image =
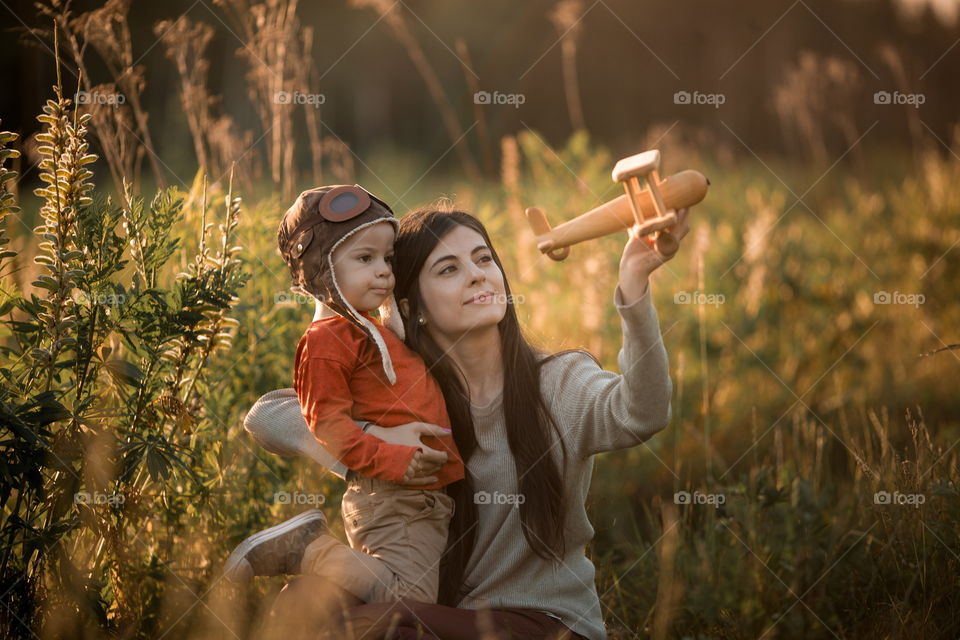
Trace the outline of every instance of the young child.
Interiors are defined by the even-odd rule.
[[[443,487],[464,477],[464,468],[451,435],[424,437],[424,445],[447,453],[447,460],[436,474],[437,482],[426,486],[402,486],[406,473],[415,467],[421,451],[418,447],[388,444],[359,428],[355,420],[391,427],[415,421],[437,424],[449,433],[450,424],[441,390],[421,359],[402,342],[403,331],[393,294],[394,280],[391,263],[398,222],[385,202],[356,185],[325,186],[303,192],[284,215],[278,230],[279,249],[289,267],[295,289],[303,289],[323,303],[325,313],[308,327],[297,347],[293,384],[306,422],[322,447],[349,469],[341,511],[350,548],[330,534],[323,513],[316,508],[248,538],[230,555],[225,568],[226,577],[241,581],[253,576],[297,572],[325,577],[367,602],[388,602],[403,598],[436,603],[440,560],[446,546],[448,528],[454,505]],[[379,307],[383,324],[377,324],[369,313]]]

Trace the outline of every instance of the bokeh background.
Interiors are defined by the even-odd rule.
[[[612,299],[625,232],[577,246],[563,264],[539,255],[522,211],[536,204],[556,225],[620,194],[609,173],[617,159],[651,148],[662,150],[664,174],[696,168],[712,180],[679,255],[655,275],[653,290],[674,379],[674,423],[646,445],[598,457],[588,509],[597,534],[588,551],[598,567],[597,585],[611,637],[768,638],[953,638],[960,634],[960,532],[958,372],[960,368],[960,190],[960,4],[954,0],[742,2],[492,2],[223,0],[33,2],[2,1],[0,129],[20,136],[6,142],[4,191],[21,209],[3,213],[7,253],[0,260],[4,397],[2,580],[4,634],[49,637],[252,637],[260,635],[280,578],[237,589],[218,579],[221,562],[244,536],[319,503],[336,523],[342,483],[303,462],[260,451],[241,428],[247,409],[266,391],[290,386],[294,349],[314,307],[294,294],[274,243],[278,218],[300,190],[321,184],[359,182],[391,204],[398,214],[441,197],[481,218],[493,233],[530,339],[546,350],[586,347],[614,371],[622,334]],[[76,114],[89,114],[84,133],[71,128]]]

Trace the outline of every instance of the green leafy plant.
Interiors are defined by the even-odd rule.
[[[75,611],[102,628],[128,627],[142,614],[144,602],[127,598],[128,592],[139,592],[140,567],[155,560],[168,532],[151,524],[160,521],[174,529],[194,509],[201,509],[209,494],[202,458],[218,445],[220,424],[210,425],[202,400],[208,376],[218,354],[229,349],[237,323],[228,315],[248,277],[234,242],[242,205],[229,187],[224,197],[221,224],[203,223],[197,253],[181,272],[171,276],[168,263],[182,252],[178,235],[185,215],[185,197],[173,189],[161,191],[147,206],[139,195],[126,193],[127,208],[116,207],[109,198],[91,198],[93,173],[86,167],[96,160],[86,145],[88,115],[79,115],[57,86],[39,119],[43,126],[38,136],[42,187],[35,192],[42,202],[35,263],[40,269],[29,295],[12,289],[5,274],[0,312],[10,317],[2,345],[3,363],[0,501],[3,505],[1,588],[14,594],[9,629],[38,626],[41,599],[47,611]],[[17,153],[5,147],[16,136],[2,133],[0,185],[14,178],[5,163]],[[18,212],[5,185],[0,193],[2,217]],[[10,239],[3,233],[0,270],[17,254],[5,248]],[[205,197],[195,204],[204,219],[215,214]]]

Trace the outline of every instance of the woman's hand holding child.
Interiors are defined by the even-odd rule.
[[[447,454],[424,445],[421,441],[421,436],[449,436],[451,432],[436,425],[420,422],[413,422],[395,427],[387,428],[371,425],[366,431],[390,444],[395,444],[418,447],[419,449],[411,460],[402,484],[411,485],[428,485],[436,482],[437,478],[433,474],[437,473],[447,460]]]

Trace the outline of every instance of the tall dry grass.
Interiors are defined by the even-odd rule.
[[[925,145],[915,162],[871,152],[825,176],[815,163],[763,162],[732,153],[729,141],[697,131],[652,126],[646,139],[663,147],[668,171],[697,167],[714,181],[707,201],[693,210],[693,231],[682,254],[654,277],[653,292],[675,383],[673,424],[646,445],[597,457],[588,510],[597,534],[590,546],[603,612],[613,637],[952,638],[959,634],[960,506],[955,372],[960,361],[956,288],[960,162]],[[16,638],[28,628],[41,637],[271,637],[269,607],[283,580],[271,578],[236,590],[219,581],[219,565],[237,542],[303,508],[276,500],[276,491],[324,494],[330,521],[335,523],[340,484],[302,461],[282,460],[256,449],[239,427],[246,410],[264,391],[291,385],[292,351],[314,310],[288,294],[285,268],[274,250],[276,221],[290,183],[289,148],[269,147],[267,165],[279,170],[278,192],[248,193],[243,218],[227,179],[143,201],[130,174],[148,151],[128,146],[104,167],[92,161],[87,131],[123,130],[57,96],[45,109],[42,152],[41,229],[23,229],[10,171],[13,149],[0,148],[0,298],[2,374],[3,633]],[[615,158],[580,131],[557,149],[529,130],[501,140],[499,180],[479,183],[466,173],[428,175],[409,195],[410,205],[449,192],[487,224],[506,264],[526,330],[544,348],[588,347],[613,371],[621,338],[619,318],[611,305],[623,233],[577,246],[563,265],[537,254],[521,210],[541,205],[555,224],[618,194],[608,175]],[[165,46],[197,44],[173,60],[196,131],[218,118],[202,80],[204,28],[185,24]],[[287,88],[300,87],[267,34],[294,34],[305,50],[310,40],[282,5],[263,7],[263,30],[244,32]],[[224,171],[233,161],[229,136],[207,132],[195,144],[199,164]],[[403,194],[416,175],[408,158],[383,158],[375,164],[383,187]],[[343,162],[334,177],[369,185],[373,178]],[[723,504],[676,504],[680,492],[723,498]],[[884,304],[880,292],[924,296],[921,304]],[[61,30],[74,64],[82,47],[79,30]],[[786,186],[819,181],[799,207]],[[692,305],[674,297],[681,292],[712,295],[717,304]],[[918,505],[877,502],[884,493],[924,497]],[[811,151],[845,125],[838,119],[813,136]],[[120,185],[119,206],[106,200],[105,171]],[[257,101],[279,80],[250,77]],[[288,117],[261,103],[263,126]],[[797,105],[796,126],[822,105]],[[113,502],[77,501],[81,492],[114,497]],[[133,132],[139,120],[132,110],[121,117]],[[808,70],[790,81],[811,82]]]

